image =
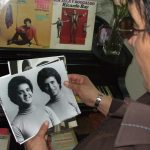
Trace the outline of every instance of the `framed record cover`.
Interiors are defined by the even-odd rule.
[[[96,6],[97,2],[94,0],[90,1],[84,0],[52,0],[54,1],[48,0],[8,0],[6,1],[2,0],[0,3],[0,21],[1,19],[0,28],[0,47],[11,48],[24,48],[42,51],[50,51],[51,49],[68,50],[74,50],[90,51],[92,46],[93,33],[95,20]]]

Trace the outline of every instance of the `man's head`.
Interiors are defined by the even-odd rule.
[[[31,25],[31,19],[29,18],[25,18],[24,20],[24,24],[28,27],[32,26]]]
[[[43,69],[39,71],[37,78],[37,82],[41,90],[46,93],[51,97],[55,97],[59,94],[61,87],[61,78],[59,74],[55,69],[51,68],[43,68]]]
[[[135,30],[133,36],[129,39],[129,43],[134,49],[136,59],[142,72],[144,78],[146,90],[150,91],[150,66],[149,68],[150,60],[150,10],[150,1],[148,0],[128,0],[128,5],[129,11],[134,21],[135,28],[139,30]],[[141,32],[137,31],[140,30],[141,30]],[[143,33],[142,31],[143,29]]]
[[[9,82],[8,87],[8,95],[11,101],[15,104],[19,106],[19,107],[23,106],[27,105],[26,106],[31,104],[32,103],[32,99],[33,87],[31,82],[30,81],[30,80],[23,76],[15,76],[17,77],[13,77]]]

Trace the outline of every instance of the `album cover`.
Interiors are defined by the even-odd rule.
[[[51,28],[50,23],[51,25],[51,16],[52,12],[51,11],[52,5],[52,1],[48,0],[10,0],[4,1],[0,1],[0,21],[1,19],[0,28],[0,47],[6,47],[27,48],[49,48],[50,44],[49,46]]]
[[[96,1],[78,0],[54,0],[53,3],[52,19],[51,30],[51,35],[50,48],[55,48],[68,49],[73,50],[71,49],[80,50],[91,50],[93,35],[94,25],[95,21],[96,3]]]

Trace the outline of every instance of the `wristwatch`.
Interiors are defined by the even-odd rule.
[[[97,108],[98,108],[102,100],[103,96],[102,92],[101,94],[98,95],[95,102],[94,107]]]

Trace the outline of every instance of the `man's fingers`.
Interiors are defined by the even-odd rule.
[[[75,92],[76,93],[78,88],[79,88],[77,84],[71,83],[68,81],[64,81],[64,85],[69,88],[73,90],[73,92]]]
[[[69,81],[65,81],[64,84],[65,86],[72,89],[73,90],[77,91],[79,87],[79,85],[85,84],[84,83],[85,76],[77,74],[68,74]]]
[[[70,84],[69,81],[64,81],[64,85],[69,88],[70,88]]]
[[[45,121],[42,125],[37,135],[43,138],[45,138],[45,136],[47,132],[49,126],[49,122],[47,121]]]
[[[84,80],[83,76],[78,74],[68,74],[69,82],[75,83],[78,84],[82,84]]]
[[[78,91],[77,88],[78,90],[78,85],[77,85],[70,83],[68,82],[70,81],[64,81],[64,85],[69,88],[73,91],[74,95],[78,95]]]
[[[74,74],[70,74],[68,75],[69,81],[69,82],[74,83],[76,83],[78,79],[78,75]]]

